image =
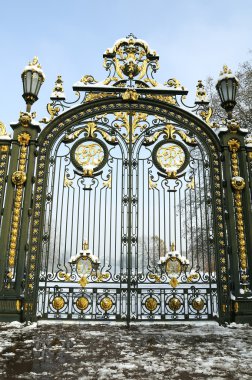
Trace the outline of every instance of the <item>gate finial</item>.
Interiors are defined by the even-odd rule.
[[[132,33],[131,33],[127,36],[126,37],[127,39],[132,38],[137,39],[137,37]]]
[[[84,252],[86,250],[88,250],[89,244],[88,245],[88,241],[86,238],[83,243],[83,248]]]

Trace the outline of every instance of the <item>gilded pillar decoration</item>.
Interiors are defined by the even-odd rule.
[[[233,195],[235,211],[236,221],[236,228],[238,248],[240,271],[240,282],[242,286],[242,292],[248,292],[249,276],[247,273],[248,268],[248,264],[246,248],[245,234],[244,221],[243,210],[242,193],[246,185],[244,178],[240,177],[239,169],[238,152],[241,145],[238,139],[230,139],[228,142],[229,149],[231,153],[231,167],[232,175],[231,184],[233,191],[234,195]]]
[[[0,145],[0,191],[1,197],[2,199],[2,194],[4,190],[5,178],[6,174],[7,175],[6,171],[8,164],[8,156],[9,146],[7,145]]]
[[[18,240],[18,234],[20,223],[22,204],[23,193],[24,185],[26,181],[26,164],[28,147],[31,136],[25,132],[18,135],[18,141],[20,145],[19,158],[17,171],[13,172],[11,178],[12,182],[15,187],[14,205],[12,215],[11,227],[10,234],[9,252],[7,265],[6,286],[8,288],[10,288],[10,283],[14,276],[14,270],[16,259],[17,248]]]

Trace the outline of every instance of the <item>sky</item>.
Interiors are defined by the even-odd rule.
[[[74,100],[75,96],[71,86],[85,74],[92,74],[98,81],[108,76],[102,65],[103,60],[102,55],[106,48],[113,46],[115,41],[132,33],[138,37],[147,41],[152,49],[156,50],[160,58],[160,68],[155,78],[162,84],[168,79],[175,77],[187,88],[194,97],[196,84],[199,79],[205,80],[209,75],[217,79],[222,65],[226,64],[235,71],[241,62],[251,59],[250,51],[252,42],[252,0],[137,0],[67,0],[40,1],[22,0],[0,0],[0,45],[1,49],[0,92],[0,120],[8,126],[10,122],[18,120],[20,110],[25,112],[25,103],[22,97],[22,84],[20,75],[24,67],[36,54],[47,78],[40,91],[39,100],[33,105],[32,110],[37,112],[37,120],[47,116],[46,105],[48,103],[57,75],[62,75],[67,100]]]

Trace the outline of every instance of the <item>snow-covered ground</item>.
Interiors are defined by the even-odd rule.
[[[175,380],[210,379],[243,380],[252,379],[252,327],[232,324],[227,327],[220,327],[216,323],[160,324],[135,324],[129,329],[124,325],[114,323],[106,324],[66,324],[47,324],[24,326],[16,322],[8,324],[0,323],[0,379],[69,379],[103,380],[114,379],[161,379]]]

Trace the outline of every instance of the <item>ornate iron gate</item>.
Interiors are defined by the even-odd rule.
[[[238,316],[239,306],[248,307],[244,300],[250,293],[250,258],[247,254],[250,241],[243,236],[249,228],[251,210],[242,210],[242,194],[250,200],[250,192],[245,186],[249,179],[243,133],[235,122],[218,137],[214,132],[210,120],[211,113],[203,84],[199,81],[193,113],[186,110],[184,102],[187,92],[176,79],[170,79],[162,86],[152,77],[158,68],[158,57],[145,42],[131,35],[119,41],[104,54],[104,66],[109,72],[108,78],[99,83],[90,75],[85,76],[73,86],[79,96],[75,103],[66,103],[61,76],[57,79],[51,100],[47,107],[50,117],[40,120],[47,126],[41,131],[30,112],[21,113],[19,123],[15,125],[13,142],[0,143],[2,155],[1,163],[6,173],[9,155],[8,150],[12,143],[13,148],[7,187],[8,197],[4,197],[5,209],[1,233],[1,246],[6,248],[6,255],[1,258],[3,287],[0,302],[1,313],[12,313],[21,314],[23,319],[34,320],[38,318],[84,320],[123,320],[127,321],[217,319],[222,323],[230,321],[233,311]],[[238,300],[234,304],[234,311],[230,310],[230,289]]]
[[[187,128],[168,119],[143,112],[121,111],[103,115],[97,115],[74,126],[59,136],[50,155],[47,177],[46,202],[44,221],[38,304],[38,315],[43,318],[122,319],[181,319],[212,318],[218,316],[218,306],[213,218],[211,172],[209,152],[204,144]]]
[[[177,113],[154,106],[154,100],[163,101],[174,107],[178,105],[177,95],[185,96],[186,92],[175,79],[169,81],[170,90],[161,88],[162,95],[147,93],[150,88],[157,85],[151,74],[157,69],[157,55],[149,49],[147,44],[131,36],[118,42],[104,55],[106,68],[111,72],[102,87],[89,75],[73,86],[77,90],[86,92],[83,104],[102,99],[108,99],[107,104],[93,106],[86,110],[93,115],[89,117],[77,112],[69,119],[63,118],[72,125],[66,129],[63,121],[57,125],[63,130],[53,140],[53,144],[42,139],[54,136],[52,127],[49,136],[41,135],[41,143],[47,144],[50,155],[47,154],[47,147],[43,147],[47,171],[42,181],[47,190],[41,190],[45,197],[38,293],[37,316],[44,318],[140,320],[199,319],[210,319],[218,316],[217,264],[217,241],[214,231],[218,227],[224,236],[223,224],[214,225],[214,216],[218,212],[213,207],[212,198],[217,197],[220,221],[223,213],[221,205],[221,179],[218,155],[218,146],[199,123],[194,123]],[[112,99],[118,96],[118,88],[124,89],[123,103],[113,104]],[[62,95],[62,82],[60,77],[56,83],[57,98]],[[57,99],[51,105],[51,109],[57,110],[63,103]],[[143,92],[144,101],[142,105],[136,89]],[[204,99],[197,107],[198,112],[205,109]],[[111,82],[115,82],[112,91],[105,87]],[[38,161],[38,172],[42,157],[41,155]]]

